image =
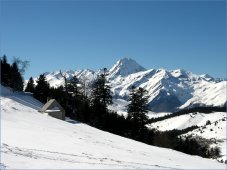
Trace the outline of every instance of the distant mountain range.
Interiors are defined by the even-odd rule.
[[[149,109],[154,112],[171,112],[190,107],[203,106],[222,106],[226,104],[226,85],[227,81],[222,79],[212,77],[206,74],[202,75],[196,75],[191,72],[180,69],[168,71],[163,69],[146,69],[140,65],[135,61],[129,58],[123,58],[113,65],[113,67],[108,70],[108,74],[107,78],[113,94],[115,105],[118,107],[114,110],[126,108],[119,106],[119,102],[115,102],[120,100],[120,103],[127,103],[128,96],[131,88],[133,86],[145,88],[148,92],[149,98]],[[101,69],[97,71],[87,69],[82,70],[74,70],[64,71],[63,73],[66,77],[70,79],[75,74],[83,83],[90,84],[93,82],[102,71]],[[63,84],[63,78],[60,73],[60,71],[50,72],[46,72],[45,75],[47,79],[51,86],[57,87]]]

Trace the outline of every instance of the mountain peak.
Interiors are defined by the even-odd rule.
[[[118,60],[114,66],[109,70],[109,74],[111,78],[114,78],[118,76],[122,76],[123,77],[131,74],[134,73],[141,71],[145,71],[146,69],[140,65],[134,60],[130,58],[125,58]]]
[[[123,58],[117,61],[118,62],[125,63],[132,62],[136,62],[136,61],[130,58],[126,57]]]

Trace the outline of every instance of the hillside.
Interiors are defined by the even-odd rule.
[[[198,128],[194,130],[182,135],[183,136],[191,136],[197,139],[201,137],[207,139],[211,142],[211,146],[216,146],[220,147],[221,151],[221,158],[218,159],[221,160],[225,161],[226,159],[226,113],[224,112],[213,112],[208,114],[206,113],[193,112],[195,113],[191,113],[170,118],[165,119],[148,125],[149,128],[154,128],[160,131],[167,131],[176,129],[181,130],[194,126],[198,126]],[[208,121],[212,124],[207,123]]]
[[[41,169],[45,168],[58,169],[79,169],[83,168],[92,169],[105,169],[109,168],[114,169],[139,169],[137,168],[149,169],[226,169],[225,165],[221,164],[214,160],[206,159],[196,156],[192,156],[168,149],[160,148],[151,146],[125,138],[102,131],[81,123],[69,120],[63,121],[42,114],[36,111],[42,105],[38,101],[32,98],[29,94],[21,93],[12,93],[1,85],[1,168],[12,169]]]
[[[214,119],[210,118],[211,124],[204,125],[199,128],[185,134],[181,135],[181,136],[185,137],[189,136],[191,137],[195,137],[199,139],[201,136],[203,139],[207,139],[210,142],[212,147],[214,146],[218,146],[221,150],[221,157],[217,159],[224,162],[226,162],[227,158],[226,160],[226,113],[221,113],[223,114],[218,120],[218,113],[213,113],[217,115],[212,117],[214,117]]]
[[[130,89],[132,86],[145,88],[148,92],[149,100],[149,109],[155,112],[172,112],[189,107],[206,106],[222,106],[226,104],[226,80],[214,78],[206,74],[202,75],[197,75],[182,69],[171,70],[159,69],[146,69],[133,60],[128,58],[124,58],[120,60],[109,69],[107,78],[114,98],[117,103],[113,103],[119,106],[117,111],[120,113],[125,110],[124,103],[127,101]],[[91,85],[93,82],[101,72],[101,70],[97,71],[96,72],[88,69],[82,70],[69,70],[62,73],[69,79],[75,75],[79,78],[82,84],[86,84],[88,93]],[[49,73],[45,73],[47,80],[51,86],[57,87],[63,84],[64,80],[59,71]],[[122,106],[119,105],[119,99],[121,99]]]

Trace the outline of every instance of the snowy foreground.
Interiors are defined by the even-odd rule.
[[[59,120],[42,114],[36,111],[42,105],[30,96],[25,94],[13,94],[9,92],[5,88],[1,86],[2,93],[1,96],[1,168],[12,169],[40,169],[44,168],[55,169],[79,169],[84,168],[95,169],[102,169],[106,168],[117,169],[135,169],[139,168],[146,169],[226,169],[226,165],[210,159],[206,159],[196,156],[192,156],[172,150],[151,146],[96,129],[81,123],[68,120],[68,122]]]

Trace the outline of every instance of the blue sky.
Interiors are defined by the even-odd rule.
[[[30,67],[26,70],[25,79],[27,79],[31,76],[37,76],[42,73],[48,71],[89,68],[95,70],[105,67],[109,68],[118,60],[124,57],[128,57],[133,59],[146,68],[163,68],[169,70],[181,68],[191,71],[197,74],[207,73],[215,77],[219,77],[226,78],[226,57],[227,53],[226,48],[226,5],[226,1],[114,1],[78,1],[74,0],[66,1],[9,1],[3,0],[1,3],[1,55],[6,54],[9,59],[15,56],[30,61]]]

